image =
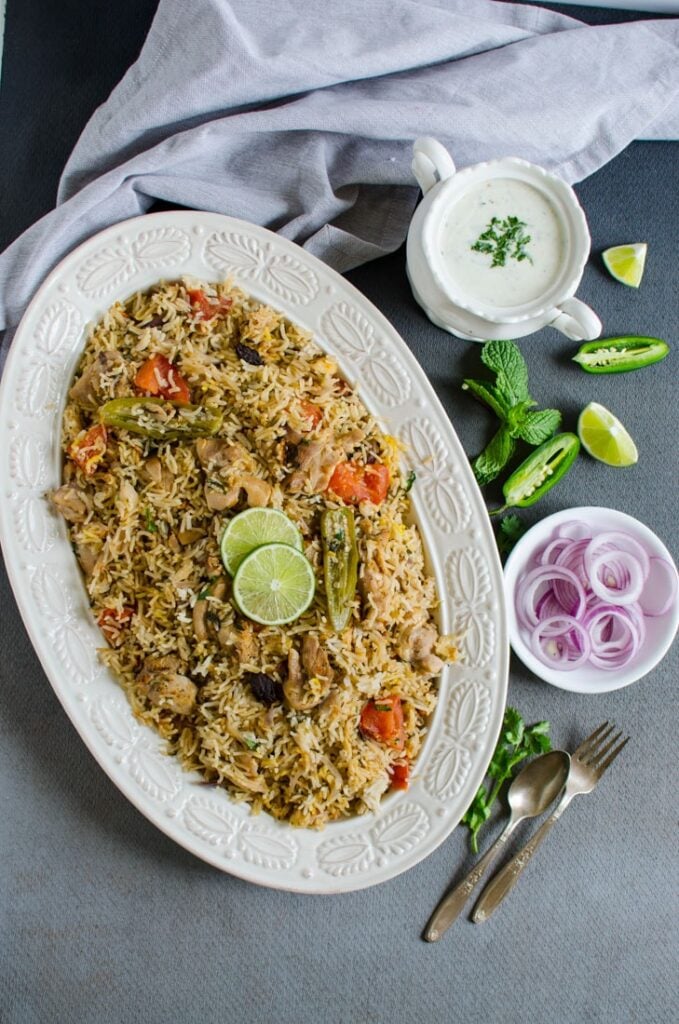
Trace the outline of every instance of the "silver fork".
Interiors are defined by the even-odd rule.
[[[629,736],[621,740],[622,731],[610,738],[615,727],[604,721],[571,755],[571,767],[561,800],[552,814],[548,817],[528,843],[498,872],[486,886],[473,911],[472,920],[478,924],[488,919],[512,889],[539,846],[548,834],[575,795],[591,793],[607,769],[629,741]]]

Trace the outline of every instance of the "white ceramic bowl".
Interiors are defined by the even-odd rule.
[[[679,598],[663,616],[646,617],[647,633],[645,641],[635,658],[623,669],[605,670],[586,664],[577,669],[569,670],[548,667],[534,655],[527,642],[527,631],[518,623],[515,596],[518,582],[532,561],[535,552],[551,539],[560,525],[579,520],[595,535],[604,531],[623,530],[642,543],[652,556],[663,558],[674,565],[673,559],[665,546],[655,534],[641,522],[623,512],[603,507],[580,507],[563,510],[550,516],[533,526],[518,542],[508,558],[504,570],[504,583],[511,647],[523,663],[540,679],[562,689],[580,693],[602,693],[622,688],[642,678],[658,664],[670,647],[679,626]]]

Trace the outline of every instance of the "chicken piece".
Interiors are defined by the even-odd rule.
[[[335,468],[342,458],[343,451],[335,447],[328,445],[327,441],[318,440],[304,444],[300,444],[297,453],[297,467],[288,480],[288,489],[293,493],[304,491],[315,493],[320,493],[326,490]]]
[[[210,482],[205,485],[204,492],[206,502],[208,507],[211,511],[220,512],[233,507],[238,501],[240,497],[240,488],[231,488],[227,491],[223,491],[216,488]]]
[[[50,495],[51,502],[67,522],[74,523],[84,523],[91,509],[91,503],[89,495],[82,489],[69,485],[63,485]]]
[[[334,671],[331,667],[327,656],[316,637],[307,635],[302,642],[302,658],[294,647],[288,653],[288,676],[282,687],[288,703],[294,710],[309,711],[324,701],[330,691],[334,677]]]
[[[85,542],[77,541],[75,547],[79,564],[86,578],[91,577],[98,562],[99,552],[95,547]]]
[[[191,713],[195,706],[197,693],[197,687],[187,676],[174,672],[161,674],[151,681],[147,690],[147,699],[153,705],[163,710],[167,709],[176,714],[185,716]]]
[[[226,597],[227,585],[225,579],[220,579],[210,586],[204,598],[196,601],[193,610],[193,628],[197,641],[207,640],[209,636],[218,636],[222,628],[220,618],[214,600],[207,600],[208,596],[221,602]]]
[[[69,392],[69,398],[82,408],[94,411],[108,398],[113,396],[113,389],[107,386],[106,378],[110,378],[118,370],[125,367],[125,361],[119,352],[112,350],[106,350],[97,354],[94,360],[72,387]]]
[[[331,685],[334,677],[334,671],[331,666],[327,655],[316,637],[312,635],[306,635],[302,643],[302,665],[308,677],[315,677]]]
[[[350,453],[355,448],[363,441],[366,435],[366,431],[360,428],[356,428],[339,439],[339,443],[346,454]]]
[[[160,656],[150,656],[146,658],[137,677],[138,682],[143,685],[147,685],[151,680],[154,675],[164,672],[177,672],[182,666],[181,659],[175,655],[164,655]]]
[[[137,508],[139,500],[138,495],[132,484],[126,479],[122,479],[116,501],[116,508],[119,515],[123,518],[131,513]]]
[[[217,490],[211,482],[206,483],[204,491],[207,505],[212,511],[222,511],[233,507],[240,500],[241,492],[245,491],[247,506],[252,507],[262,507],[267,505],[271,498],[273,491],[272,486],[261,478],[248,474],[238,478],[234,484],[226,491]]]
[[[235,463],[241,461],[248,465],[252,463],[252,458],[242,445],[218,438],[202,438],[195,441],[195,445],[197,457],[203,467],[220,468],[231,466]]]
[[[233,766],[227,769],[222,769],[222,773],[226,779],[238,788],[254,793],[264,793],[267,787],[264,779],[258,776],[253,778]]]
[[[245,490],[247,499],[248,506],[253,507],[265,507],[269,502],[273,492],[272,486],[267,482],[258,477],[249,475],[242,478],[240,482],[240,487]]]
[[[381,619],[385,616],[388,610],[390,594],[389,581],[387,576],[379,570],[366,568],[359,582],[359,588],[364,602],[365,618],[371,622]]]
[[[174,479],[174,475],[162,462],[157,456],[146,459],[139,469],[139,475],[142,480],[147,483],[158,486],[164,491],[171,490]]]
[[[443,666],[442,660],[432,652],[438,638],[438,634],[434,626],[421,626],[412,627],[403,635],[399,649],[401,657],[422,671],[432,675],[440,672]]]
[[[241,630],[229,624],[221,628],[217,639],[223,648],[234,646],[240,664],[255,663],[259,656],[259,642],[250,624],[245,624]]]
[[[179,670],[185,667],[177,655],[147,656],[136,678],[142,692],[150,703],[159,708],[169,710],[176,714],[187,715],[194,709],[197,692],[197,686]]]

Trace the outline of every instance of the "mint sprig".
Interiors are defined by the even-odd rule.
[[[478,833],[490,815],[492,807],[505,781],[514,776],[520,764],[528,758],[547,752],[552,748],[549,736],[549,723],[545,721],[526,726],[520,714],[514,707],[508,706],[505,711],[501,732],[487,774],[493,782],[492,788],[481,785],[461,822],[470,830],[470,845],[473,852],[478,853]]]
[[[561,413],[556,409],[535,410],[536,403],[530,394],[528,386],[528,368],[516,343],[509,340],[496,340],[485,343],[481,352],[481,360],[488,369],[495,374],[495,380],[464,379],[462,386],[490,408],[500,421],[500,427],[486,448],[471,464],[478,482],[482,486],[495,479],[514,454],[517,440],[521,440],[533,446],[539,446],[557,431],[561,423]]]

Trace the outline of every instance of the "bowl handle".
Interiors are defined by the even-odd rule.
[[[411,165],[413,173],[424,195],[439,181],[444,181],[455,173],[455,165],[450,155],[443,145],[432,137],[420,137],[415,142],[413,147],[414,157]]]
[[[556,318],[550,322],[549,326],[555,328],[572,340],[577,341],[593,340],[601,334],[602,324],[599,318],[591,308],[577,298],[568,298],[558,310]]]

